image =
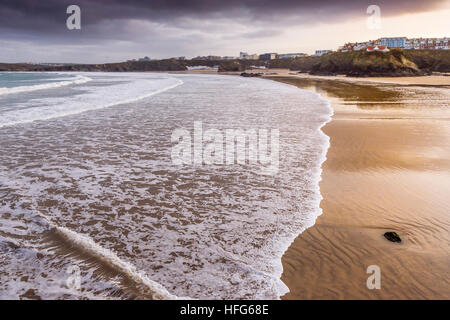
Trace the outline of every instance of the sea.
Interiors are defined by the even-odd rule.
[[[290,290],[280,279],[283,272],[281,258],[295,238],[314,223],[321,212],[319,182],[330,140],[321,130],[333,114],[329,102],[315,93],[271,80],[224,75],[145,73],[68,73],[0,72],[0,299],[278,299]],[[184,132],[185,153],[195,153],[195,142],[201,151],[208,150],[205,140],[196,140],[194,130],[199,125],[215,137],[225,137],[227,130],[279,133],[266,152],[277,150],[277,170],[268,175],[261,171],[262,163],[246,161],[204,163],[197,161],[178,163],[174,160],[174,147],[179,142],[173,133]]]

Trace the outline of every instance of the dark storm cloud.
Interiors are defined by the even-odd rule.
[[[148,1],[90,0],[0,0],[0,62],[33,61],[96,63],[121,61],[146,55],[156,58],[185,55],[190,56],[209,54],[234,55],[242,49],[254,51],[260,50],[275,50],[276,42],[283,38],[292,29],[300,30],[297,36],[305,38],[313,27],[321,24],[334,25],[344,22],[361,20],[365,18],[368,4],[380,5],[382,17],[396,16],[401,14],[430,11],[442,6],[447,0],[324,0],[190,0],[152,0]],[[67,7],[73,4],[79,5],[81,9],[81,30],[70,30],[66,29]],[[303,50],[304,43],[291,38],[285,44],[296,50]],[[320,35],[312,41],[318,45],[330,46],[330,41],[320,44]],[[352,39],[350,35],[336,35],[342,42]],[[355,22],[355,30],[362,27]]]
[[[108,20],[120,19],[125,20],[134,19],[155,21],[161,23],[175,23],[178,19],[189,18],[224,18],[241,20],[246,18],[249,23],[256,22],[273,21],[282,15],[294,15],[309,16],[303,23],[318,22],[325,22],[364,12],[369,4],[376,4],[380,6],[384,16],[388,16],[431,10],[447,0],[392,0],[388,1],[344,0],[279,0],[275,1],[261,0],[161,0],[142,1],[134,0],[129,1],[75,0],[2,0],[0,4],[0,28],[23,30],[52,34],[62,32],[60,26],[65,25],[67,5],[76,4],[80,6],[82,10],[83,26],[92,26]],[[303,21],[298,21],[299,25]]]

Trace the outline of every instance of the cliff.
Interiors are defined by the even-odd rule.
[[[320,57],[314,56],[308,56],[306,57],[299,57],[291,59],[278,59],[270,61],[270,68],[287,68],[294,71],[305,72],[309,72],[313,69],[311,68],[320,61]]]
[[[184,62],[173,59],[167,59],[165,60],[137,61],[130,61],[118,63],[100,64],[75,64],[56,66],[47,66],[24,64],[0,64],[0,71],[87,71],[118,72],[133,72],[156,71],[183,71],[187,69]]]
[[[450,72],[450,50],[407,50],[393,49],[389,52],[368,52],[364,51],[342,52],[337,52],[329,53],[319,57],[314,56],[308,57],[302,57],[291,59],[285,59],[271,60],[269,68],[288,68],[294,71],[306,72],[311,74],[324,75],[342,74],[350,76],[405,76],[429,74],[431,72]]]
[[[368,52],[364,51],[344,52],[339,52],[328,54],[321,56],[318,62],[312,66],[310,74],[344,74],[350,76],[404,76],[423,75],[424,73],[414,62],[405,57],[402,51],[398,50],[392,50],[389,52]]]
[[[406,50],[402,53],[410,60],[414,62],[421,70],[429,72],[450,72],[450,50]]]
[[[98,64],[75,64],[56,66],[47,66],[24,64],[0,64],[0,71],[88,71],[121,72],[168,71],[182,71],[187,70],[187,66],[219,66],[219,72],[242,72],[253,66],[265,66],[271,68],[287,68],[294,71],[307,72],[312,74],[323,75],[343,74],[350,76],[400,76],[423,75],[432,72],[450,72],[450,50],[406,50],[394,49],[387,53],[359,51],[349,52],[332,52],[319,57],[313,56],[288,59],[277,59],[269,61],[253,60],[238,60],[216,61],[194,60],[180,60],[172,59],[144,61],[129,61],[120,63]]]

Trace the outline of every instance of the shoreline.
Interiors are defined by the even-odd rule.
[[[446,73],[436,73],[431,75],[417,76],[402,76],[394,77],[390,76],[382,77],[350,77],[343,75],[330,76],[322,75],[313,75],[306,73],[301,73],[287,69],[280,69],[275,68],[271,69],[248,69],[244,72],[252,72],[261,74],[261,78],[284,77],[317,80],[332,80],[361,83],[382,84],[413,86],[417,85],[422,86],[435,86],[439,87],[446,86],[450,86],[450,74]],[[198,69],[200,70],[178,71],[169,71],[168,74],[204,74],[231,75],[238,76],[243,72],[218,72],[215,70],[206,70]]]
[[[440,87],[445,86],[450,86],[450,75],[438,74],[420,76],[403,76],[393,77],[389,76],[383,77],[350,77],[343,75],[328,76],[326,75],[313,75],[306,73],[300,73],[296,71],[292,71],[287,69],[268,69],[261,73],[263,78],[272,77],[285,77],[314,80],[339,81],[354,83],[386,84],[394,85],[415,86],[413,85],[426,86],[436,86]]]
[[[322,214],[316,218],[316,223],[298,236],[282,257],[283,271],[281,279],[291,290],[281,299],[444,299],[449,296],[448,267],[450,263],[448,228],[450,220],[446,213],[449,203],[445,195],[450,189],[449,176],[450,163],[448,146],[445,142],[450,130],[448,109],[437,108],[430,119],[423,116],[429,110],[416,110],[405,102],[406,110],[387,109],[373,110],[373,105],[365,109],[359,108],[368,100],[375,101],[385,99],[388,93],[370,96],[370,91],[400,87],[391,83],[365,83],[361,90],[354,81],[332,81],[342,79],[306,77],[286,75],[267,75],[262,78],[283,82],[319,93],[329,101],[334,113],[331,120],[320,129],[331,139],[325,161],[322,165],[322,179],[319,185],[323,199],[321,203]],[[366,270],[369,265],[379,265],[382,273],[382,290],[369,290],[366,286],[367,275]],[[401,244],[391,243],[383,238],[383,232],[395,231],[404,239]],[[346,91],[354,91],[349,85],[368,95],[350,99],[344,95]],[[446,82],[439,82],[440,78],[434,78],[434,85],[447,86]],[[341,92],[334,87],[342,85]]]
[[[296,71],[292,71],[288,69],[277,69],[248,69],[245,71],[255,71],[256,73],[260,73],[262,78],[273,77],[287,77],[303,79],[322,80],[329,80],[353,82],[358,82],[378,84],[384,84],[412,86],[438,86],[436,87],[450,86],[450,73],[436,73],[432,75],[416,76],[400,76],[394,77],[390,76],[382,77],[350,77],[343,75],[336,75],[332,76],[322,75],[313,75]],[[78,73],[136,73],[177,74],[221,75],[239,76],[242,72],[241,71],[237,72],[232,71],[226,72],[218,72],[217,70],[199,69],[198,70],[176,71],[119,71],[115,72],[105,71],[36,71],[0,71],[3,73],[59,73],[63,74]]]
[[[332,113],[329,120],[320,127],[320,132],[328,137],[328,146],[320,166],[318,185],[322,199],[320,203],[321,214],[315,217],[314,224],[297,236],[286,249],[280,262],[283,272],[280,279],[291,290],[281,299],[425,299],[429,298],[444,299],[448,297],[450,288],[448,268],[450,264],[450,255],[448,251],[450,220],[447,213],[450,203],[447,198],[450,191],[450,152],[448,141],[450,134],[450,114],[448,106],[450,95],[446,82],[440,76],[432,76],[432,84],[413,84],[365,81],[335,77],[309,76],[288,73],[266,74],[261,79],[277,81],[319,94],[321,98],[328,101]],[[366,268],[371,265],[380,265],[382,272],[382,290],[369,291],[365,286],[367,277]],[[391,243],[384,239],[383,232],[396,231],[403,240],[401,244]]]

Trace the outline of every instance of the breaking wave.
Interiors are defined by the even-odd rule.
[[[20,86],[8,88],[6,87],[0,88],[0,95],[14,94],[19,93],[34,91],[41,90],[58,88],[60,87],[79,84],[83,84],[88,82],[92,80],[91,78],[81,75],[77,75],[73,80],[67,80],[63,81],[40,84],[28,86]]]

